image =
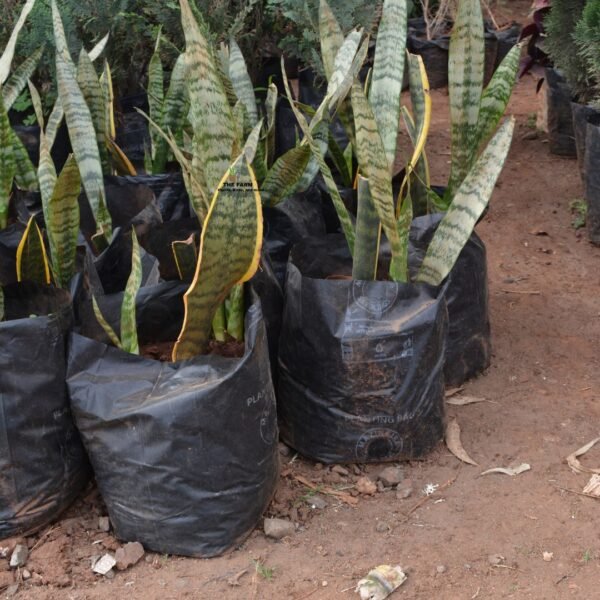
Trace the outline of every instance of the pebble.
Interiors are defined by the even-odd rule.
[[[279,540],[285,537],[290,536],[295,532],[295,525],[290,521],[277,518],[266,518],[264,522],[264,534],[268,537]]]
[[[488,560],[489,564],[494,566],[499,565],[503,563],[505,559],[505,557],[499,554],[493,554],[488,556]]]
[[[17,544],[11,556],[10,561],[10,567],[13,568],[23,567],[26,563],[29,555],[29,551],[26,545]]]
[[[115,558],[110,554],[106,553],[99,559],[94,564],[92,569],[94,572],[104,576],[108,575],[116,564]]]
[[[436,568],[436,572],[439,574],[441,574],[445,573],[447,569],[446,566],[442,565],[438,565]]]
[[[307,503],[314,509],[318,509],[322,510],[326,508],[328,505],[327,501],[321,496],[316,494],[307,499]]]
[[[331,469],[331,471],[340,475],[346,477],[350,475],[350,472],[345,468],[339,465],[334,465]]]
[[[13,537],[0,541],[0,558],[8,558],[12,553],[17,545],[18,544],[25,544],[24,538]]]
[[[124,570],[136,564],[144,557],[145,552],[141,543],[137,542],[129,542],[115,552],[116,568],[119,570]]]
[[[413,493],[413,488],[411,480],[405,480],[405,481],[397,485],[396,490],[396,499],[403,500],[409,498]]]
[[[356,483],[356,490],[361,494],[368,495],[372,495],[376,494],[377,490],[377,486],[372,480],[367,477],[362,476],[358,479]]]
[[[402,468],[390,466],[385,468],[379,473],[378,478],[385,486],[390,487],[397,485],[402,482],[404,478],[404,474]]]
[[[110,522],[109,517],[105,516],[102,516],[98,518],[98,529],[101,531],[105,532],[109,532],[110,528]]]
[[[382,521],[378,521],[377,525],[376,526],[376,531],[380,533],[386,533],[392,530],[390,527],[386,522]]]
[[[31,578],[31,573],[29,570],[25,569],[22,572],[22,574],[23,580],[27,580]]]

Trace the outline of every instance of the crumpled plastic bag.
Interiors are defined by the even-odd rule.
[[[407,577],[400,566],[380,565],[368,573],[367,577],[360,580],[357,585],[355,592],[360,594],[361,600],[383,600],[388,597],[406,581]]]

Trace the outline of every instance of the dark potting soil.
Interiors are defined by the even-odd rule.
[[[209,341],[209,348],[207,354],[216,355],[228,358],[240,358],[244,355],[245,347],[245,343],[232,339],[222,342],[214,340]],[[175,344],[172,340],[167,342],[162,342],[145,344],[140,347],[140,353],[143,357],[164,362],[171,362],[173,349]]]

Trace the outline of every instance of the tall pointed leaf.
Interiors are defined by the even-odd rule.
[[[390,172],[392,171],[395,160],[400,114],[400,110],[407,32],[407,0],[385,0],[383,7],[382,19],[378,30],[369,100],[373,110],[385,150]]]
[[[390,267],[390,276],[395,281],[408,281],[407,264],[403,260],[402,242],[397,228],[390,171],[382,140],[372,110],[360,84],[356,81],[352,87],[352,103],[356,128],[357,155],[360,171],[368,178],[371,197],[386,236],[389,241],[392,255]]]
[[[438,286],[450,272],[464,246],[471,235],[475,225],[488,203],[508,153],[514,128],[514,118],[510,117],[503,123],[456,192],[454,199],[431,241],[417,277],[418,281]]]
[[[121,319],[120,324],[122,349],[127,352],[134,354],[139,354],[139,348],[137,332],[136,311],[136,297],[142,281],[142,269],[140,247],[134,230],[132,227],[132,247],[131,270],[123,296],[121,311]]]
[[[310,159],[311,155],[311,147],[307,144],[294,147],[278,158],[261,184],[261,197],[265,206],[275,206],[284,199],[294,193]]]
[[[156,42],[155,49],[148,66],[148,92],[149,113],[153,120],[158,123],[163,123],[164,98],[164,78],[163,67],[160,55],[160,48],[161,34],[159,29]],[[150,133],[154,158],[156,157],[157,147],[161,138],[157,131],[151,128]],[[163,164],[162,169],[165,169]]]
[[[29,221],[17,249],[16,258],[16,272],[18,282],[31,281],[43,284],[51,284],[51,279],[50,270],[46,251],[41,232],[33,215]]]
[[[78,199],[81,189],[81,182],[79,170],[72,154],[65,164],[56,182],[52,195],[47,204],[44,202],[44,215],[50,248],[53,270],[55,276],[56,284],[60,287],[66,288],[76,271],[76,252],[79,228],[79,208]]]
[[[16,172],[16,164],[13,151],[13,132],[1,96],[0,99],[0,230],[7,226],[8,210],[13,182]]]
[[[245,282],[253,276],[258,266],[262,241],[262,217],[261,200],[252,170],[243,157],[233,169],[227,170],[215,193],[202,230],[199,257],[193,282],[184,297],[185,315],[182,330],[173,352],[173,360],[181,360],[190,358],[205,351],[209,339],[213,317],[217,309],[224,301],[234,285]]]
[[[122,344],[114,330],[110,324],[106,320],[103,315],[95,297],[92,295],[92,300],[93,310],[96,318],[98,322],[101,326],[115,347],[122,349]]]
[[[12,149],[16,166],[15,181],[17,185],[21,190],[32,191],[38,191],[39,187],[35,169],[27,151],[23,143],[17,134],[12,129]]]
[[[484,48],[484,28],[480,0],[460,0],[449,48],[449,65],[448,70],[452,144],[452,158],[449,194],[458,187],[468,172],[476,147],[480,105],[483,87],[485,49]]]
[[[237,97],[244,104],[252,126],[256,124],[258,120],[258,113],[253,85],[247,70],[247,66],[240,48],[233,38],[230,41],[229,64],[228,74]]]
[[[183,27],[186,41],[186,62],[188,69],[188,88],[190,103],[190,119],[194,133],[193,168],[202,167],[208,195],[211,198],[230,164],[234,139],[234,123],[221,78],[215,64],[207,41],[200,29],[187,0],[180,0]]]
[[[192,279],[195,273],[197,260],[197,246],[194,234],[191,234],[188,239],[181,241],[172,241],[171,246],[179,277],[183,281]]]
[[[330,80],[334,71],[335,65],[335,59],[344,41],[344,36],[341,28],[334,14],[326,0],[320,0],[319,17],[319,30],[321,50],[326,77]]]
[[[353,260],[352,276],[353,280],[372,280],[376,279],[381,231],[381,224],[370,194],[368,180],[359,175],[357,193],[358,198],[355,249]]]
[[[27,84],[28,79],[30,78],[35,70],[42,55],[44,47],[40,47],[35,51],[24,61],[15,70],[4,86],[2,90],[3,97],[6,110],[9,110]]]
[[[26,19],[33,8],[36,0],[27,0],[23,8],[17,21],[14,26],[6,46],[0,58],[0,86],[4,84],[9,76],[18,36],[25,23]]]
[[[60,15],[56,4],[56,0],[52,0],[53,22],[56,47],[56,71],[59,96],[66,120],[72,147],[80,172],[83,185],[98,226],[106,237],[110,236],[112,225],[102,208],[105,195],[101,162],[97,144],[89,142],[96,139],[96,133],[94,128],[91,114],[84,97],[77,83],[76,71],[69,52]]]

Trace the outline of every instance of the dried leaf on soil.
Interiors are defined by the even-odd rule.
[[[531,470],[531,466],[527,463],[523,463],[515,467],[510,467],[506,468],[498,467],[489,469],[481,473],[480,476],[489,474],[496,473],[504,474],[510,476],[515,476],[524,472]]]
[[[579,462],[578,458],[589,451],[596,443],[600,442],[600,437],[597,437],[568,456],[566,460],[569,466],[574,473],[587,473],[600,474],[600,469],[592,469],[585,467]]]
[[[586,486],[584,488],[582,493],[592,496],[600,498],[600,474],[593,474]]]
[[[476,403],[485,402],[492,402],[484,398],[472,396],[460,396],[456,397],[446,398],[446,403],[451,405],[458,406],[463,406]]]
[[[462,387],[456,387],[454,388],[450,388],[445,391],[445,398],[449,398],[458,394],[462,392],[465,389]]]
[[[460,437],[461,430],[456,419],[452,419],[447,425],[445,438],[446,444],[451,453],[463,462],[476,466],[478,465],[467,453],[462,445]]]
[[[367,577],[360,580],[357,585],[355,592],[360,594],[361,600],[383,600],[389,596],[405,582],[407,577],[400,566],[392,567],[388,565],[380,565],[368,573]]]

